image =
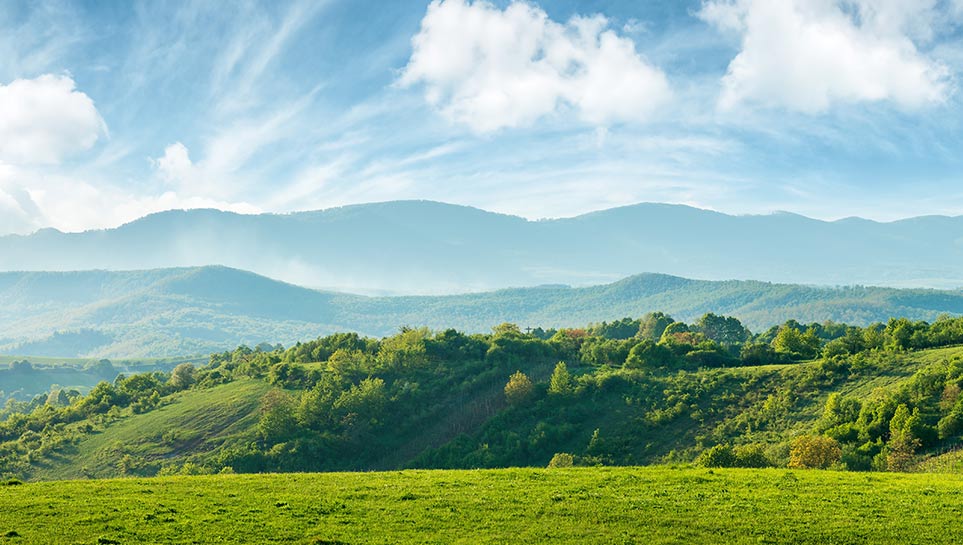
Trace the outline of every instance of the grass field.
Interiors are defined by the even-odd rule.
[[[583,468],[547,470],[519,469],[475,471],[407,471],[390,473],[239,475],[31,483],[0,488],[0,541],[23,544],[255,543],[353,544],[372,543],[792,543],[959,543],[958,521],[963,513],[963,476],[772,470],[718,470],[659,468]]]

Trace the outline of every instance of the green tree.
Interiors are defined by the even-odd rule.
[[[780,328],[776,336],[772,342],[773,349],[778,353],[787,355],[793,359],[808,359],[813,358],[819,353],[820,345],[820,341],[812,328],[808,329],[804,332],[800,332],[797,328],[786,325]]]
[[[168,381],[168,384],[177,390],[183,390],[189,388],[195,381],[195,367],[189,363],[181,363],[172,370],[171,375]]]
[[[662,368],[672,366],[675,362],[675,357],[671,350],[662,344],[657,344],[650,340],[646,339],[632,347],[625,362],[625,368]]]
[[[503,336],[518,337],[522,336],[521,330],[517,324],[505,322],[491,328],[493,336],[499,337]]]
[[[750,333],[739,320],[733,317],[724,317],[711,313],[707,313],[701,317],[695,325],[695,329],[703,334],[706,338],[724,345],[740,345],[749,339]]]
[[[914,434],[915,430],[921,426],[921,420],[918,409],[914,409],[911,413],[906,404],[899,404],[890,422],[890,438],[887,443],[886,466],[889,471],[907,471],[912,464],[914,454],[921,444],[921,440]]]
[[[661,312],[654,312],[644,315],[641,321],[637,336],[642,339],[647,339],[656,342],[660,340],[667,327],[676,321],[672,317]]]
[[[572,392],[573,388],[571,376],[565,363],[561,361],[556,364],[556,365],[552,374],[548,391],[550,394],[559,395],[566,395]]]
[[[382,340],[377,356],[377,361],[383,368],[390,369],[416,368],[424,366],[428,361],[426,345],[426,341],[431,335],[427,328],[409,328],[405,327],[397,334]]]
[[[516,371],[510,378],[505,387],[504,392],[507,402],[512,405],[518,405],[528,400],[534,392],[534,386],[530,379],[525,374],[520,371]]]
[[[293,401],[290,396],[278,389],[273,389],[261,398],[261,415],[257,427],[257,434],[265,444],[271,445],[285,441],[293,436],[297,428],[297,423]]]
[[[823,436],[800,436],[793,440],[790,446],[790,460],[787,467],[796,468],[825,469],[840,461],[842,453],[840,445],[836,440]]]

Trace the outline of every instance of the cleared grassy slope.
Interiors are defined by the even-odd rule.
[[[223,476],[36,483],[0,489],[0,535],[17,533],[10,541],[24,544],[157,543],[292,543],[315,544],[411,543],[801,543],[958,543],[957,521],[963,512],[963,476],[943,475],[859,474],[815,471],[674,469],[661,468],[580,468],[564,470],[413,471],[378,473]]]
[[[51,464],[37,472],[36,479],[65,479],[118,476],[118,461],[125,453],[149,463],[174,463],[193,453],[209,451],[235,436],[248,432],[257,421],[258,400],[271,387],[264,382],[246,379],[204,390],[188,391],[174,396],[171,403],[147,413],[129,416],[111,423],[101,432],[89,435],[76,446],[76,450],[61,457],[59,463]]]

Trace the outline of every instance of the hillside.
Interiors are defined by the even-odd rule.
[[[941,314],[963,313],[963,292],[862,287],[826,288],[747,281],[702,281],[655,274],[636,275],[611,284],[580,288],[547,286],[448,296],[372,297],[311,290],[224,266],[196,268],[117,272],[109,271],[0,273],[0,353],[34,356],[133,358],[170,357],[224,350],[243,344],[254,346],[263,342],[290,344],[337,331],[354,331],[373,336],[389,335],[403,325],[454,328],[469,332],[488,332],[492,326],[508,321],[524,327],[572,327],[626,316],[637,317],[657,309],[682,320],[691,321],[710,311],[737,317],[756,333],[791,318],[804,322],[832,320],[860,326],[898,316],[932,321]]]
[[[230,475],[36,483],[5,487],[0,494],[0,529],[11,542],[27,544],[68,543],[137,544],[210,542],[213,536],[225,544],[269,543],[338,544],[381,543],[524,543],[528,544],[639,543],[793,543],[958,544],[955,528],[963,477],[947,475],[863,475],[824,471],[640,468],[578,468],[545,470],[517,469],[477,471],[412,471],[380,473],[269,475]]]
[[[59,389],[28,402],[9,402],[0,416],[0,476],[34,479],[97,478],[234,471],[239,473],[544,466],[560,456],[570,465],[641,465],[697,461],[709,466],[835,467],[861,471],[940,467],[933,457],[960,447],[963,436],[963,317],[929,324],[894,319],[886,327],[803,326],[791,321],[775,331],[751,337],[730,319],[717,317],[688,324],[655,319],[561,331],[542,338],[505,325],[487,336],[412,329],[378,340],[341,333],[281,350],[238,349],[214,355],[204,368],[183,364],[171,371],[130,375],[100,384],[86,394]],[[833,444],[821,462],[796,462],[799,438]]]
[[[471,208],[426,201],[398,201],[278,215],[241,215],[213,210],[170,211],[151,215],[114,229],[67,234],[48,229],[26,236],[0,236],[0,270],[122,270],[223,265],[310,287],[369,294],[445,294],[557,283],[581,286],[610,282],[643,271],[710,280],[744,279],[825,285],[859,284],[904,287],[958,288],[963,285],[963,249],[958,240],[963,228],[963,217],[919,217],[885,224],[855,218],[826,222],[784,213],[762,216],[734,216],[677,205],[643,204],[606,210],[572,218],[532,221]]]

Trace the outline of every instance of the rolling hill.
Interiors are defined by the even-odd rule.
[[[581,286],[610,282],[644,271],[711,280],[744,279],[824,285],[866,284],[899,287],[957,288],[963,285],[963,217],[926,216],[882,224],[856,218],[827,222],[786,213],[758,216],[733,216],[679,205],[643,204],[606,210],[571,218],[534,221],[465,207],[426,201],[396,201],[286,214],[241,215],[213,210],[170,211],[154,214],[114,229],[72,233],[46,229],[27,236],[0,236],[0,270],[126,270],[223,265],[310,287],[369,294],[446,294],[558,283]]]
[[[525,327],[573,327],[661,310],[691,322],[706,312],[733,315],[757,332],[791,318],[804,322],[832,320],[862,325],[896,316],[931,320],[944,313],[963,314],[963,292],[862,287],[828,288],[746,281],[702,281],[657,274],[636,275],[610,284],[578,288],[555,285],[448,296],[375,297],[311,290],[236,269],[212,266],[208,267],[112,272],[103,271],[0,273],[0,353],[70,357],[165,357],[206,353],[265,342],[289,344],[338,331],[354,331],[375,337],[389,334],[406,325],[480,332],[506,321]]]

